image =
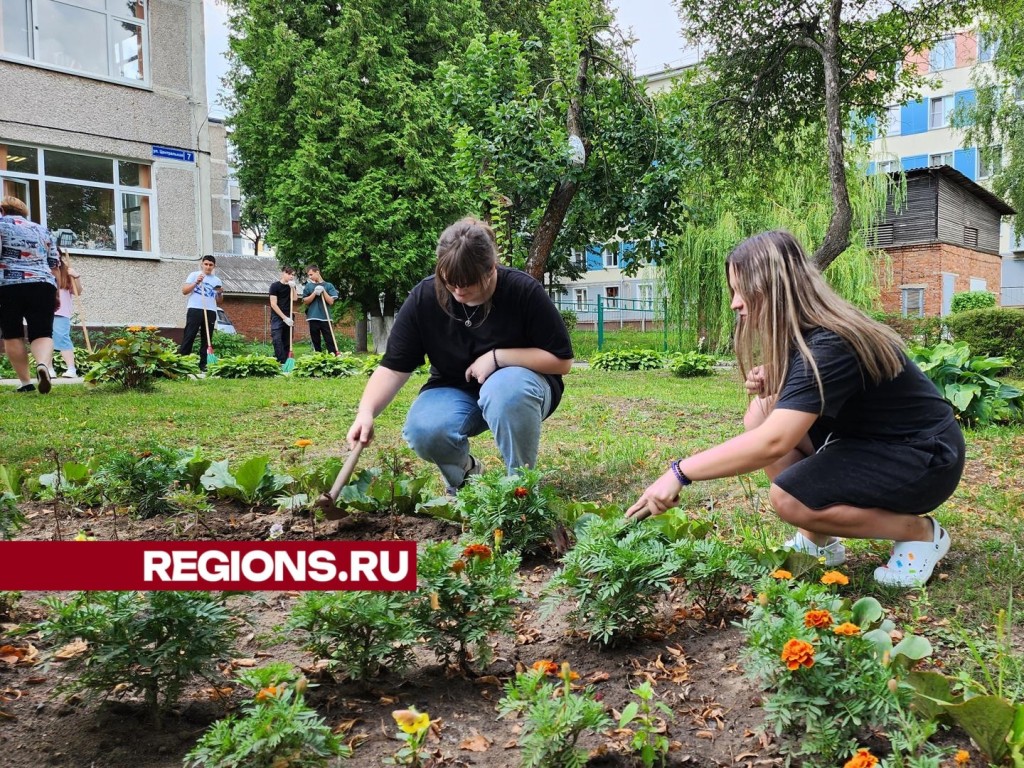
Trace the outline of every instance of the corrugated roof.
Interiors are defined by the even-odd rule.
[[[990,205],[994,210],[1002,215],[1014,215],[1017,211],[1002,199],[984,187],[976,183],[959,171],[947,165],[934,167],[913,169],[905,172],[907,179],[928,174],[939,174]]]
[[[271,284],[280,278],[281,267],[277,260],[273,258],[223,253],[216,253],[216,274],[223,280],[225,294],[266,295]]]

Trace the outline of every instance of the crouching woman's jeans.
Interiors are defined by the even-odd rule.
[[[471,394],[455,388],[435,388],[421,392],[410,408],[403,431],[404,439],[419,457],[438,465],[449,487],[458,488],[464,480],[469,459],[469,438],[490,430],[509,472],[521,467],[533,467],[537,459],[542,421],[549,415],[552,399],[551,386],[544,377],[526,368],[506,367],[495,371],[482,385],[478,399]]]

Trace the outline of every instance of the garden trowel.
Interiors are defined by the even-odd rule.
[[[347,484],[353,473],[363,446],[363,442],[357,442],[337,476],[333,485],[329,492],[321,494],[314,503],[315,507],[323,511],[324,517],[328,520],[338,520],[348,516],[345,511],[337,507],[337,500],[342,488]]]

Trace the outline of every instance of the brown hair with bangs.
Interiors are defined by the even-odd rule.
[[[439,238],[436,250],[437,260],[435,271],[435,294],[439,304],[453,318],[457,317],[452,311],[452,296],[446,286],[464,287],[481,283],[487,278],[498,262],[497,246],[494,233],[490,226],[475,217],[465,217],[446,228]],[[490,312],[490,300],[484,305],[484,317]]]

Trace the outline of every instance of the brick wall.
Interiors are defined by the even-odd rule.
[[[221,306],[229,317],[238,333],[253,341],[270,343],[270,312],[268,296],[226,296]],[[294,342],[308,341],[309,335],[305,314],[296,303],[293,337]],[[355,339],[354,318],[348,315],[335,325],[335,333],[339,340],[342,335]]]
[[[942,308],[942,287],[943,273],[956,274],[954,293],[970,291],[970,278],[980,278],[986,280],[987,288],[998,296],[1001,277],[1001,260],[998,255],[983,253],[958,246],[942,243],[932,243],[920,245],[886,248],[891,260],[892,276],[891,284],[883,274],[880,281],[882,288],[881,299],[883,311],[891,313],[900,313],[902,309],[902,288],[908,286],[924,286],[924,316],[940,316]]]

